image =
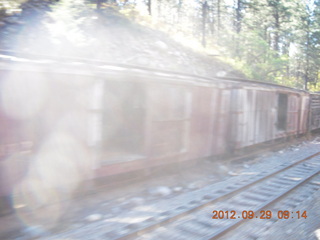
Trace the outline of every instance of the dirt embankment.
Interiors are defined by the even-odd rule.
[[[55,56],[64,56],[86,58],[106,61],[114,63],[120,63],[193,74],[208,77],[222,76],[237,77],[246,77],[241,73],[237,71],[227,64],[222,62],[215,57],[196,52],[173,40],[163,32],[139,25],[111,8],[105,8],[99,14],[81,2],[77,4],[73,1],[60,1],[51,5],[43,1],[34,0],[23,6],[22,11],[5,18],[0,23],[0,39],[1,49]]]

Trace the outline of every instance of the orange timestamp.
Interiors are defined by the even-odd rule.
[[[239,212],[238,212],[234,210],[229,211],[215,210],[211,213],[213,213],[212,219],[270,219],[274,217],[280,219],[299,219],[303,218],[306,219],[307,217],[307,211],[290,211],[286,210],[282,211],[277,211],[273,212],[270,210],[264,210],[258,211],[246,210]]]

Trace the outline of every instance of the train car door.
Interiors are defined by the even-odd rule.
[[[102,157],[102,161],[106,163],[129,161],[137,159],[143,155],[144,139],[143,140],[144,132],[144,121],[145,117],[144,98],[144,93],[143,88],[140,83],[133,82],[109,81],[105,83],[104,90],[102,116],[102,141],[101,145]]]
[[[298,133],[299,123],[299,110],[300,106],[299,101],[299,96],[295,95],[290,95],[288,99],[288,127],[287,129],[288,133],[292,134],[296,134]]]
[[[150,113],[149,118],[149,124],[151,124],[148,134],[150,139],[149,146],[150,156],[155,157],[160,157],[164,158],[169,156],[187,154],[190,150],[190,129],[193,97],[191,89],[180,85],[172,85],[158,85],[150,86],[149,91],[149,97],[150,101],[149,106]]]

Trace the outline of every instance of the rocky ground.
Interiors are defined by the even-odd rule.
[[[297,207],[294,212],[303,210],[307,212],[307,218],[297,219],[285,219],[279,220],[270,227],[269,230],[264,233],[262,237],[261,235],[257,240],[280,239],[301,240],[301,239],[310,240],[320,240],[320,223],[319,219],[320,213],[320,206],[319,202],[320,196],[319,192],[313,196],[309,198],[302,204]]]
[[[0,43],[1,49],[27,53],[48,55],[57,57],[64,56],[100,60],[116,63],[127,64],[199,75],[209,77],[219,76],[244,77],[244,75],[216,58],[202,52],[196,52],[173,40],[163,32],[137,24],[111,7],[105,7],[98,13],[92,8],[80,1],[73,1],[61,0],[53,4],[49,4],[45,1],[33,0],[22,6],[22,12],[18,11],[0,21]]]
[[[23,208],[17,210],[17,214],[1,218],[0,231],[0,238],[12,239],[14,235],[17,239],[29,239],[35,237],[40,237],[54,239],[57,233],[69,232],[76,232],[86,226],[87,228],[91,224],[102,224],[110,219],[118,218],[132,211],[137,207],[153,205],[165,201],[170,202],[177,198],[192,194],[205,187],[210,186],[217,189],[244,178],[248,178],[263,171],[270,171],[285,162],[298,160],[315,152],[319,151],[320,138],[316,138],[311,141],[305,141],[277,152],[270,152],[256,158],[243,160],[232,164],[223,164],[219,162],[206,161],[196,167],[173,174],[169,174],[164,178],[162,177],[152,178],[117,188],[108,190],[104,189],[86,197],[78,197],[73,201],[66,203],[61,203],[64,207],[64,211],[59,218],[58,221],[52,222],[52,214],[57,208],[53,206],[30,213],[24,212]],[[285,226],[290,221],[278,220],[260,239],[272,239],[265,236],[280,239],[276,236],[290,236],[295,237],[298,230],[299,237],[289,239],[315,239],[316,231],[319,226],[316,220],[319,216],[318,211],[319,208],[317,198],[320,194],[316,194],[316,198],[307,199],[299,208],[308,211],[308,219],[290,220],[293,224],[300,225],[296,228]],[[22,232],[15,231],[17,227],[23,228]],[[302,222],[306,228],[301,229]],[[287,231],[281,231],[284,227]],[[312,225],[307,224],[311,221]]]

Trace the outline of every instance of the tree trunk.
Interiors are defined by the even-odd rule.
[[[96,9],[99,10],[101,9],[102,1],[104,0],[97,0]]]
[[[151,17],[152,14],[152,5],[151,1],[153,0],[148,0],[147,3],[148,8],[148,12]]]
[[[206,47],[206,26],[207,14],[208,4],[206,0],[202,5],[202,43],[203,47]]]
[[[177,18],[177,23],[180,23],[181,19],[180,21],[181,15],[181,11],[183,3],[183,0],[179,0],[177,7],[177,14],[178,20]]]
[[[220,10],[221,4],[221,0],[217,0],[217,26],[218,36],[221,29],[221,8]]]
[[[278,56],[279,54],[280,49],[279,47],[279,43],[280,39],[279,34],[281,25],[280,27],[280,21],[279,10],[277,6],[276,5],[274,14],[275,24],[274,41],[274,52],[275,50]]]
[[[242,12],[241,14],[242,8],[242,0],[237,0],[236,3],[236,10],[235,8],[236,13],[235,14],[236,16],[234,26],[235,24],[235,29],[237,34],[239,34],[241,32],[242,18]]]
[[[306,34],[307,38],[306,45],[306,55],[305,53],[306,59],[305,73],[304,89],[307,90],[308,90],[309,73],[310,65],[310,53],[309,55],[310,47],[310,22],[311,21],[307,20],[307,30]]]

